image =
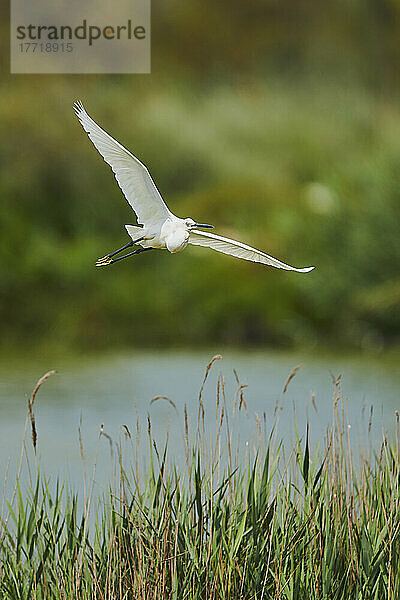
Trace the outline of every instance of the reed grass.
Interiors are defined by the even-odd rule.
[[[225,383],[222,375],[217,378],[215,411],[216,427],[212,434],[205,428],[203,389],[213,363],[218,357],[209,364],[199,393],[198,422],[191,428],[185,406],[183,422],[184,467],[168,458],[168,447],[159,450],[148,421],[148,462],[143,476],[136,462],[126,463],[126,448],[119,446],[119,483],[99,505],[93,519],[90,489],[85,491],[83,509],[79,508],[78,496],[59,483],[52,491],[46,478],[37,468],[34,483],[27,494],[23,494],[19,482],[2,518],[0,541],[0,597],[5,600],[52,599],[202,599],[270,599],[395,600],[400,597],[399,417],[397,413],[393,442],[384,436],[380,447],[354,459],[349,438],[340,378],[334,381],[332,424],[319,448],[311,449],[308,427],[303,437],[298,436],[289,452],[278,437],[276,428],[267,433],[262,419],[258,420],[254,440],[246,455],[241,454],[235,421],[241,411],[247,411],[243,386],[236,373],[237,391],[230,403],[225,396]],[[127,440],[135,447],[138,436],[124,425]],[[288,376],[285,391],[296,373]],[[29,414],[32,422],[32,401]]]

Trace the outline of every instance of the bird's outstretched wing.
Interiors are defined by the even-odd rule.
[[[75,102],[74,109],[79,120],[94,145],[104,159],[111,167],[118,183],[127,200],[136,214],[138,223],[149,226],[163,221],[172,214],[164,202],[147,169],[138,159],[100,127],[87,113],[81,102]]]
[[[189,243],[195,245],[207,247],[226,254],[249,261],[261,263],[285,270],[291,270],[304,273],[311,271],[315,267],[300,268],[296,268],[282,262],[263,252],[237,241],[210,233],[197,230],[190,231]]]

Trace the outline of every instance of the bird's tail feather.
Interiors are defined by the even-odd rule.
[[[132,239],[134,241],[141,237],[143,237],[143,228],[141,227],[131,225],[127,224],[129,225],[125,225],[127,232]]]

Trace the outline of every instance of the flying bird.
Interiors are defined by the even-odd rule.
[[[173,254],[185,249],[188,244],[210,248],[219,252],[250,261],[267,265],[282,269],[306,273],[315,267],[298,268],[288,265],[265,253],[241,242],[198,229],[213,228],[213,225],[199,223],[190,218],[179,219],[167,207],[146,167],[130,152],[100,127],[87,113],[82,103],[78,101],[74,105],[75,112],[81,124],[92,142],[105,161],[109,164],[122,191],[136,215],[139,226],[125,225],[131,241],[119,249],[97,260],[96,266],[101,267],[107,266],[133,255],[152,249],[166,249]],[[136,249],[116,258],[120,252],[137,245]]]

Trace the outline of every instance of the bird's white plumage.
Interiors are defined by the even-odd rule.
[[[100,127],[87,113],[81,102],[75,102],[74,107],[78,119],[94,145],[104,159],[111,167],[118,183],[127,200],[136,214],[138,222],[151,228],[173,215],[164,202],[147,169],[138,159]]]
[[[213,227],[209,225],[196,223],[193,219],[181,219],[172,214],[164,202],[147,169],[138,159],[100,127],[87,113],[81,102],[75,102],[74,107],[78,119],[94,145],[104,159],[111,167],[118,183],[127,200],[136,214],[138,222],[144,227],[126,226],[128,234],[132,237],[133,243],[137,243],[145,249],[167,249],[172,253],[182,251],[188,243],[213,249],[222,253],[246,260],[272,266],[281,269],[307,273],[315,267],[296,268],[284,263],[265,253],[240,242],[196,229],[194,227]],[[131,244],[98,260],[96,266],[106,266],[124,258],[125,256],[112,260],[114,256]],[[136,254],[138,250],[127,255]]]
[[[201,246],[210,248],[220,252],[226,254],[249,261],[260,263],[286,270],[291,270],[304,273],[310,271],[315,267],[300,268],[296,268],[284,263],[273,257],[261,251],[240,242],[214,234],[197,230],[191,230],[189,238],[189,244]]]

